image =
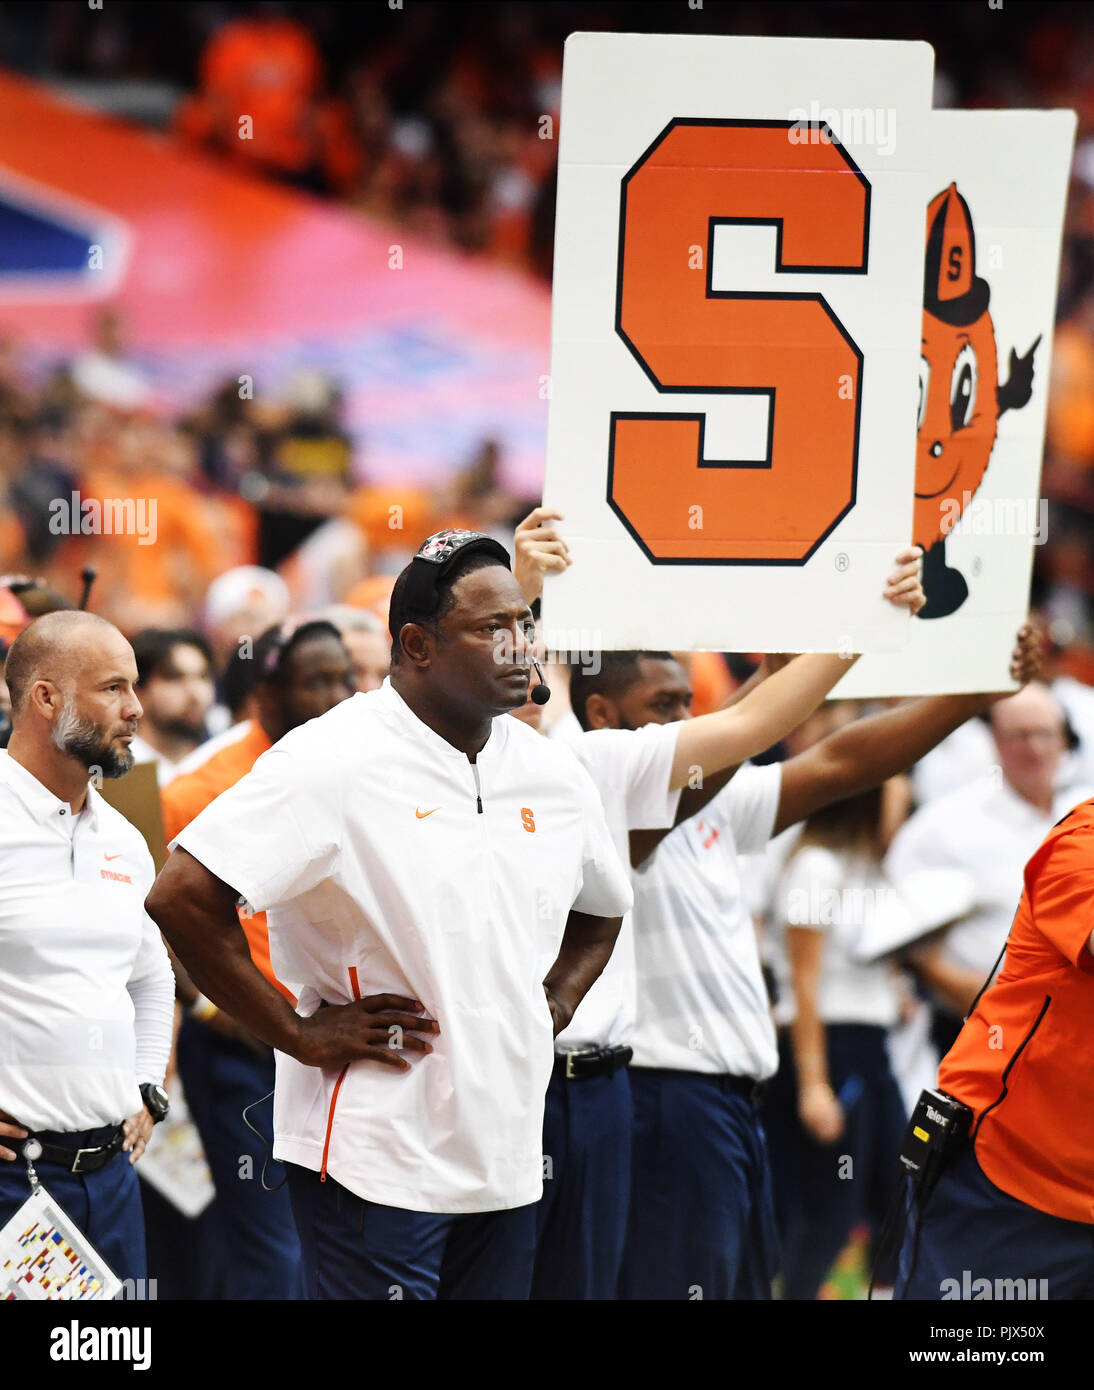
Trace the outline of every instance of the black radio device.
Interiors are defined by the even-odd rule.
[[[910,1120],[900,1151],[900,1160],[905,1170],[912,1177],[918,1200],[924,1201],[950,1158],[969,1135],[973,1112],[961,1102],[941,1091],[926,1089],[921,1092]]]

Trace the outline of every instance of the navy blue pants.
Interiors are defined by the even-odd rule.
[[[244,1122],[242,1111],[274,1090],[274,1055],[258,1056],[243,1044],[222,1038],[194,1018],[185,1017],[178,1035],[178,1068],[191,1114],[200,1135],[216,1189],[218,1255],[229,1296],[235,1299],[289,1299],[302,1297],[300,1250],[282,1164],[269,1161],[265,1181],[277,1191],[264,1190],[261,1179],[264,1161],[272,1147],[272,1100],[248,1112],[249,1121],[264,1134],[269,1150]]]
[[[41,1183],[121,1280],[146,1280],[145,1234],[138,1177],[129,1153],[120,1150],[99,1171],[74,1175],[58,1165],[40,1160],[34,1164]],[[0,1160],[0,1226],[5,1225],[31,1193],[25,1160],[20,1157],[14,1161]],[[96,1147],[107,1143],[116,1135],[117,1125],[60,1134],[37,1130],[36,1135],[41,1142],[73,1149]],[[23,1141],[7,1139],[5,1143],[18,1153]]]
[[[581,1080],[565,1080],[565,1063],[557,1060],[546,1096],[544,1128],[544,1194],[537,1207],[537,1244],[532,1299],[615,1300],[625,1239],[631,1176],[632,1115],[629,1080],[625,1067],[611,1075]]]
[[[1070,1221],[1040,1211],[996,1188],[982,1172],[970,1142],[940,1177],[921,1212],[910,1209],[900,1259],[896,1297],[916,1300],[1037,1298],[1062,1300],[1094,1298],[1094,1225]]]
[[[629,1224],[619,1292],[624,1299],[769,1299],[777,1264],[777,1242],[770,1172],[763,1129],[755,1105],[716,1075],[633,1067],[630,1076],[634,1112],[633,1171]]]
[[[770,1147],[783,1262],[784,1299],[813,1300],[857,1222],[867,1219],[876,1239],[900,1190],[899,1152],[908,1119],[888,1057],[886,1029],[875,1025],[831,1024],[826,1027],[828,1077],[844,1108],[845,1130],[834,1143],[820,1144],[808,1134],[798,1119],[796,1074],[788,1029],[780,1034],[780,1066],[765,1104],[764,1121]],[[883,1260],[878,1269],[878,1283],[892,1282],[896,1266]]]
[[[144,1217],[149,1284],[155,1288],[155,1298],[160,1301],[225,1299],[232,1296],[224,1284],[220,1257],[221,1241],[217,1226],[218,1214],[215,1199],[195,1219],[185,1216],[143,1176],[143,1160],[136,1165],[141,1188],[141,1201]]]
[[[327,1175],[324,1182],[317,1172],[288,1163],[289,1189],[301,1243],[307,1298],[375,1300],[519,1300],[528,1299],[535,1248],[535,1204],[502,1211],[453,1215],[416,1212],[365,1201]]]

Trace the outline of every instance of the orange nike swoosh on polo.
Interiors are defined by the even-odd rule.
[[[104,857],[107,861],[111,861],[120,857],[122,857],[121,853],[113,854],[114,855],[104,853]]]
[[[420,811],[416,808],[415,812],[416,818],[420,819],[425,818],[441,808],[437,807],[425,812]]]

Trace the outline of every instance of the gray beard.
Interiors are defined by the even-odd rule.
[[[102,728],[90,720],[78,716],[67,699],[53,726],[51,736],[58,750],[77,758],[89,772],[98,769],[104,777],[110,779],[120,778],[132,769],[134,759],[131,751],[116,752],[110,744],[105,743]]]

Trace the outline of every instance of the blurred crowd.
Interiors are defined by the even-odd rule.
[[[1079,112],[1081,147],[1071,232],[1088,240],[1094,232],[1094,169],[1091,165],[1094,105],[1088,18],[1082,7],[1050,2],[997,17],[979,5],[924,4],[909,13],[859,0],[831,6],[720,4],[715,13],[655,0],[628,5],[611,0],[592,6],[557,0],[531,5],[512,0],[484,3],[347,6],[324,0],[306,3],[117,3],[103,9],[39,1],[7,5],[0,21],[0,63],[50,79],[117,83],[161,80],[173,95],[162,118],[188,141],[441,241],[508,260],[549,276],[563,43],[572,30],[753,33],[835,37],[927,39],[936,47],[936,104],[992,107],[1072,106]],[[254,130],[240,139],[239,114],[251,116]]]
[[[96,569],[95,609],[129,635],[148,626],[204,625],[214,636],[219,621],[217,577],[243,566],[261,568],[263,586],[284,594],[283,607],[314,609],[350,598],[372,579],[397,573],[426,535],[444,525],[461,525],[511,540],[514,524],[528,507],[498,484],[499,449],[490,438],[440,488],[372,484],[355,476],[353,450],[341,423],[338,384],[317,371],[297,370],[277,397],[255,397],[233,377],[190,416],[168,421],[141,405],[140,370],[127,361],[116,317],[107,310],[89,350],[58,366],[47,379],[30,386],[15,342],[0,340],[0,573],[28,574],[75,601],[86,566]]]

